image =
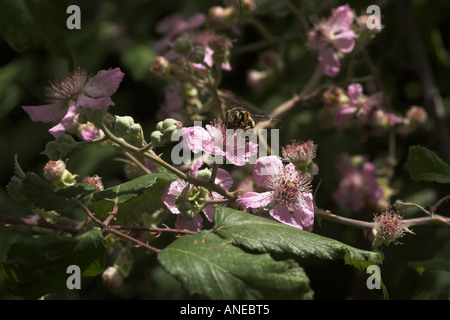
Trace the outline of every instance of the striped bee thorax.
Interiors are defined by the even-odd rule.
[[[253,129],[255,127],[255,123],[251,116],[250,112],[242,108],[235,107],[227,111],[224,123],[228,129],[244,129],[242,130],[246,131],[249,129]]]

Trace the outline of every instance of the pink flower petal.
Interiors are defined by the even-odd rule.
[[[62,119],[67,112],[67,107],[64,102],[58,102],[58,103],[36,106],[22,106],[22,108],[30,117],[32,121],[37,122],[49,122],[58,121]]]
[[[267,192],[259,193],[253,192],[249,192],[245,193],[242,197],[235,201],[245,209],[250,208],[256,208],[265,207],[269,205],[273,202],[273,194],[272,190]]]
[[[55,138],[57,138],[61,136],[67,131],[71,130],[75,125],[74,120],[76,116],[80,113],[79,107],[76,105],[74,101],[70,101],[69,103],[69,107],[66,114],[64,116],[61,120],[60,123],[48,130]]]
[[[270,211],[270,215],[276,220],[284,224],[300,229],[311,231],[314,223],[314,207],[311,193],[306,193],[304,197],[302,204],[302,208],[291,213],[285,204],[278,204]]]
[[[353,22],[354,18],[354,14],[349,5],[344,5],[337,8],[336,9],[333,14],[331,24],[332,32],[335,33],[342,31],[348,30]]]
[[[110,97],[95,98],[91,98],[82,94],[80,94],[77,100],[77,104],[78,106],[88,108],[94,110],[107,110],[108,106],[113,106],[114,104]]]
[[[363,102],[363,88],[361,84],[357,83],[353,84],[351,84],[349,85],[347,90],[350,100],[351,104],[354,105],[358,104]]]
[[[386,113],[385,115],[387,119],[388,119],[390,124],[394,124],[403,123],[403,118],[400,117],[392,113]]]
[[[191,220],[186,219],[183,215],[179,215],[176,220],[175,225],[181,229],[184,229],[192,231],[197,232],[201,231],[202,227],[203,219],[200,214],[198,214]]]
[[[213,54],[214,52],[210,47],[206,46],[205,48],[204,63],[210,67],[210,69],[213,65]]]
[[[224,138],[221,130],[215,127],[210,125],[206,125],[206,130],[210,137],[210,143],[206,143],[205,146],[205,151],[214,155],[225,155],[225,153],[223,150],[223,138]]]
[[[355,43],[355,36],[356,36],[354,32],[350,30],[348,30],[339,33],[333,36],[331,41],[334,47],[340,51],[344,53],[348,53],[352,51],[354,49]]]
[[[334,119],[334,125],[339,126],[351,119],[353,117],[354,117],[358,109],[355,107],[351,106],[347,104],[348,105],[345,105],[337,111],[337,112]]]
[[[61,136],[65,133],[66,129],[63,124],[59,123],[58,124],[49,129],[49,133],[53,135],[54,138],[57,138]]]
[[[173,13],[165,17],[158,21],[155,27],[155,32],[162,34],[168,33],[173,29],[180,23],[183,21],[180,14],[178,13]]]
[[[108,97],[114,94],[117,90],[125,74],[121,72],[119,67],[111,70],[99,73],[93,77],[88,80],[84,87],[84,91],[88,96],[96,98],[103,97]]]
[[[183,142],[182,143],[186,144],[189,149],[195,153],[201,152],[209,150],[208,147],[212,142],[211,137],[208,133],[203,127],[197,126],[183,128],[182,129]]]
[[[211,222],[215,221],[214,220],[214,217],[215,205],[211,204],[208,204],[203,210],[204,213],[207,219]]]
[[[177,181],[173,181],[170,185],[165,187],[162,194],[161,199],[163,202],[167,207],[173,214],[181,214],[176,205],[176,199],[181,193],[184,188],[184,186],[180,181],[176,180]]]
[[[80,131],[80,133],[83,139],[87,141],[91,141],[96,139],[104,137],[104,133],[103,131],[96,128],[92,125],[84,125]]]
[[[224,189],[228,191],[231,187],[233,184],[233,179],[230,173],[227,171],[221,168],[219,168],[217,172],[217,177],[216,175],[215,183],[219,185]]]
[[[326,75],[330,77],[334,77],[339,73],[340,69],[340,63],[339,59],[337,55],[332,49],[328,47],[325,47],[320,50],[318,58],[322,72]]]
[[[272,155],[270,156],[265,156],[258,159],[255,164],[253,171],[253,175],[255,179],[261,186],[266,187],[266,178],[269,176],[274,176],[279,175],[283,168],[283,164],[281,160],[278,156]]]

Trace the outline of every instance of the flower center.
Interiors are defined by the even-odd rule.
[[[87,79],[87,73],[85,69],[78,68],[78,70],[73,73],[58,80],[51,82],[49,86],[45,88],[45,94],[52,102],[60,100],[67,100],[72,99],[82,92],[85,83]]]
[[[270,176],[267,181],[267,186],[274,191],[274,201],[278,203],[284,203],[291,211],[301,209],[302,203],[303,193],[307,193],[311,192],[311,187],[309,178],[306,175],[302,175],[300,171],[297,171],[292,163],[287,164],[289,165],[284,166],[279,175]]]

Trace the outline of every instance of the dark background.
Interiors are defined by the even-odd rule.
[[[152,61],[159,54],[152,49],[152,43],[161,38],[154,30],[156,22],[170,13],[178,12],[187,18],[197,12],[207,13],[212,5],[222,5],[222,1],[196,1],[104,0],[100,1],[76,1],[81,10],[81,30],[66,30],[63,14],[61,29],[75,67],[81,66],[93,74],[102,69],[120,67],[125,77],[113,99],[116,104],[110,111],[117,115],[130,115],[142,125],[148,138],[156,124],[155,113],[164,98],[163,89],[165,82],[148,72]],[[368,5],[377,4],[381,7],[383,30],[368,46],[368,52],[384,86],[384,92],[395,112],[404,114],[411,105],[427,105],[421,68],[414,59],[414,49],[408,42],[409,35],[421,39],[432,74],[448,115],[450,104],[450,38],[445,36],[450,28],[450,7],[445,0],[400,1],[408,10],[418,30],[411,29],[405,22],[401,5],[395,5],[393,1],[349,1],[350,6],[358,13],[364,12]],[[40,174],[48,158],[40,154],[52,137],[48,132],[51,124],[33,123],[19,106],[46,104],[43,88],[49,81],[70,72],[70,62],[64,55],[53,52],[44,47],[34,46],[18,53],[5,40],[0,41],[0,215],[27,216],[7,195],[5,188],[13,174],[14,154],[24,170]],[[373,213],[369,208],[358,213],[352,213],[334,203],[330,194],[336,189],[338,181],[334,160],[339,153],[366,154],[372,158],[387,151],[387,136],[371,137],[359,132],[321,130],[316,111],[322,106],[320,98],[316,98],[298,107],[285,119],[281,128],[281,146],[294,139],[303,140],[311,139],[319,145],[316,161],[320,169],[319,178],[323,180],[315,200],[320,207],[354,219],[371,220]],[[381,271],[391,299],[411,299],[423,292],[442,289],[445,297],[450,281],[448,273],[427,271],[421,276],[408,265],[408,261],[419,261],[431,259],[449,239],[449,228],[437,225],[414,227],[415,236],[408,234],[401,240],[402,244],[384,247],[385,259]],[[246,70],[257,67],[258,52],[231,55],[232,72],[225,72],[221,88],[233,91],[262,110],[269,111],[288,99],[306,83],[316,66],[316,55],[306,50],[303,41],[298,40],[266,48],[276,50],[283,56],[285,65],[284,72],[261,93],[253,93],[245,82]],[[155,255],[147,255],[136,249],[134,266],[130,276],[121,288],[110,290],[103,286],[100,277],[83,280],[82,290],[55,294],[49,297],[60,299],[174,299],[187,298],[179,284],[158,266]],[[440,140],[431,114],[424,128],[411,136],[397,138],[396,154],[398,161],[393,182],[396,192],[390,200],[402,199],[425,206],[432,204],[449,193],[448,186],[435,183],[414,182],[408,176],[405,163],[409,146],[419,144],[431,149],[444,159],[447,150]],[[329,262],[311,260],[299,262],[306,270],[317,299],[382,299],[381,292],[367,290],[365,283],[368,275],[338,261]],[[125,180],[122,164],[112,160],[117,154],[111,149],[86,148],[69,154],[68,170],[81,176],[99,174],[107,187]],[[359,230],[323,220],[321,226],[316,224],[314,232],[328,236],[359,248],[370,249],[370,243]],[[292,14],[281,14],[274,16],[263,16],[264,23],[275,36],[298,31],[299,23]],[[310,25],[315,17],[328,17],[332,8],[346,3],[339,1],[306,1],[305,16]],[[242,34],[235,37],[234,47],[260,40],[260,36],[251,26],[241,25]],[[355,68],[355,76],[362,77],[371,73],[366,65],[362,63]],[[8,229],[0,225],[0,243],[10,235]],[[404,212],[407,218],[421,216],[420,211],[411,209]],[[0,298],[11,298],[2,288],[3,277],[0,275]],[[445,203],[437,212],[448,216],[449,205]],[[346,64],[344,59],[341,74],[335,79],[338,83],[345,76]],[[163,247],[170,239],[162,237],[155,246]],[[270,7],[270,1],[260,1],[262,8]],[[56,1],[65,8],[71,3]],[[331,80],[323,78],[323,84],[330,84]],[[297,7],[302,1],[290,1]],[[448,116],[442,124],[448,128]],[[3,5],[0,10],[9,9]]]

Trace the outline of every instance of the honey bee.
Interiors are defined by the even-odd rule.
[[[281,121],[271,117],[267,115],[253,115],[246,109],[240,106],[237,106],[227,111],[224,122],[227,128],[236,130],[237,129],[241,129],[244,131],[255,128],[255,122],[252,118],[258,118],[268,120]]]
[[[224,123],[228,129],[242,129],[246,131],[255,127],[255,123],[253,119],[251,114],[246,109],[239,107],[235,107],[227,111]]]

